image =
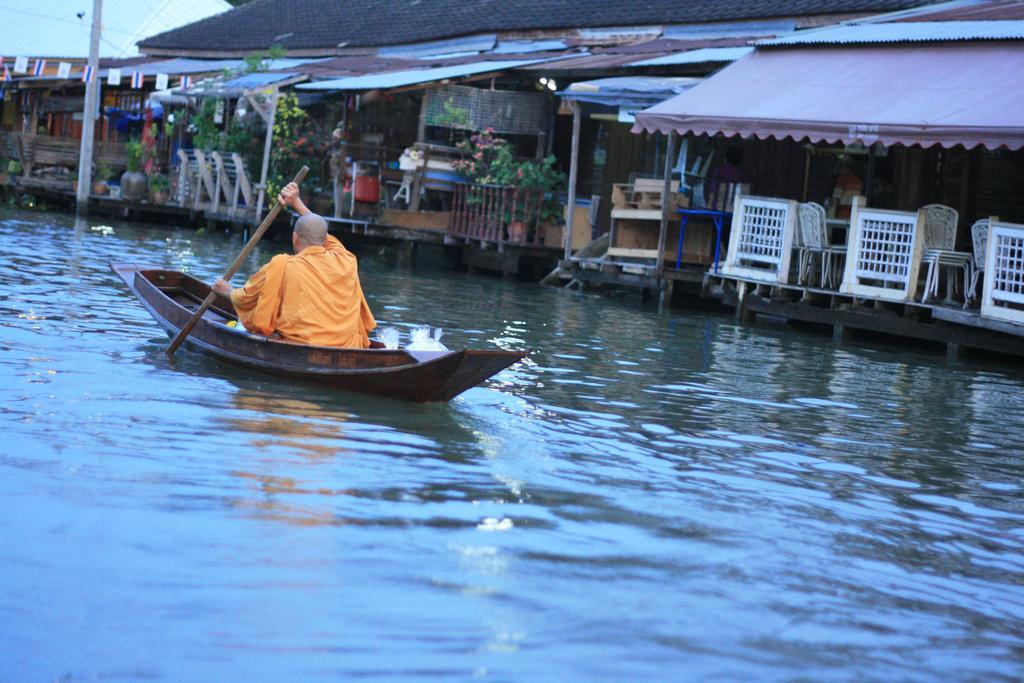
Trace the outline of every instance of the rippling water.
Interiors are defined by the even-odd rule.
[[[238,238],[153,227],[75,222],[66,216],[0,212],[0,500],[0,681],[273,680],[436,678],[496,680],[1020,680],[1024,658],[1023,375],[1014,367],[947,363],[936,356],[846,345],[783,329],[738,326],[731,318],[637,310],[637,304],[446,272],[395,270],[386,253],[362,250],[363,288],[380,321],[403,326],[426,323],[444,327],[447,345],[535,349],[530,359],[446,405],[414,405],[273,381],[182,351],[170,362],[163,352],[169,340],[109,270],[110,261],[132,261],[185,270],[211,280],[241,248]],[[250,273],[276,250],[269,244],[245,265]]]

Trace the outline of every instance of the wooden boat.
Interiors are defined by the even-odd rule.
[[[314,382],[342,389],[405,399],[419,402],[446,401],[477,385],[526,356],[527,352],[495,350],[420,351],[386,350],[380,342],[372,341],[370,349],[351,349],[306,345],[250,333],[227,324],[238,319],[229,299],[219,296],[185,341],[189,347],[226,362],[283,377]],[[207,284],[182,272],[123,264],[111,264],[112,269],[172,338],[191,318],[211,289]]]

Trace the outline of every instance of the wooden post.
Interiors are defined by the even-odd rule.
[[[571,104],[573,111],[573,122],[571,146],[570,168],[568,182],[567,213],[564,235],[564,260],[570,260],[572,252],[578,169],[579,144],[582,104],[573,100]]]
[[[874,181],[876,166],[876,156],[875,145],[868,146],[868,166],[866,179],[864,186],[865,197],[868,204],[872,203]]]
[[[805,149],[805,160],[802,191],[802,202],[808,202],[810,170],[812,155],[810,146]]]
[[[671,179],[673,168],[673,157],[675,152],[677,132],[673,130],[669,132],[664,165],[664,173],[661,200],[661,217],[658,240],[656,271],[656,276],[659,280],[662,276],[664,265],[663,254],[667,238],[667,231],[669,218],[668,214],[671,194]]]
[[[255,217],[262,215],[262,211],[266,195],[266,187],[273,136],[273,130],[275,121],[279,95],[279,90],[275,85],[271,97],[271,107],[267,122],[267,130],[265,138],[264,150],[256,211]]]
[[[92,70],[93,78],[87,82],[83,118],[83,123],[76,193],[76,213],[83,213],[87,208],[91,185],[95,116],[97,105],[99,79],[98,66],[99,45],[101,33],[102,0],[94,0],[88,68]]]
[[[418,168],[413,171],[414,175],[409,200],[409,212],[415,212],[419,210],[420,198],[423,183],[429,170],[429,166],[431,155],[431,148],[427,146],[422,155],[422,167]],[[353,199],[354,197],[354,188],[355,180],[353,177]]]
[[[429,91],[424,89],[421,101],[421,105],[418,123],[417,138],[417,142],[425,142],[425,134],[427,119],[427,102]]]

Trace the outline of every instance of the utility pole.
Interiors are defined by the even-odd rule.
[[[88,66],[92,72],[92,78],[87,80],[79,163],[76,199],[76,213],[86,213],[92,181],[92,168],[95,122],[99,84],[99,72],[98,65],[101,28],[102,0],[93,0],[93,8],[91,38]]]

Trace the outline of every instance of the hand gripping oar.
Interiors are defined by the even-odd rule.
[[[281,211],[282,206],[279,201],[275,201],[268,213],[224,275],[223,280],[229,281],[252,251],[256,245]],[[189,335],[195,326],[214,301],[216,294],[212,289],[208,295],[185,326],[180,331],[171,343],[166,352],[171,357],[177,349]],[[301,183],[310,170],[307,166],[303,166],[292,181],[297,185]]]

